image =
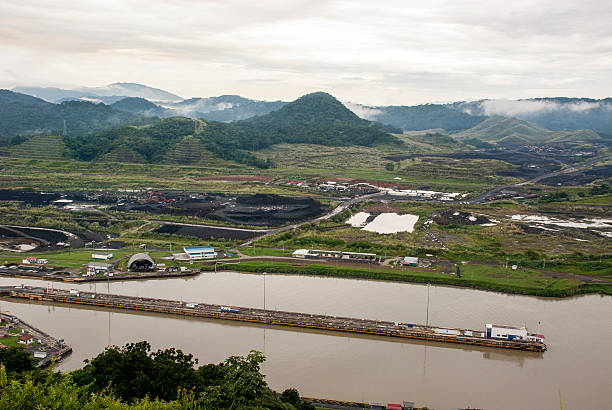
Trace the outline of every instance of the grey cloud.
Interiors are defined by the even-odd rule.
[[[580,95],[601,97],[612,92],[612,7],[608,1],[549,0],[513,1],[431,0],[425,4],[387,0],[372,2],[290,0],[281,2],[268,0],[251,3],[237,0],[213,1],[110,0],[105,2],[59,0],[51,4],[41,0],[22,2],[10,0],[0,3],[0,74],[10,68],[12,73],[0,79],[6,87],[27,81],[38,81],[38,85],[51,85],[76,81],[86,86],[117,81],[145,82],[186,95],[206,95],[222,88],[267,99],[286,99],[310,89],[324,88],[344,95],[354,101],[405,104],[448,99],[513,98],[554,95]]]

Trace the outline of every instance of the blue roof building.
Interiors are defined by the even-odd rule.
[[[213,247],[209,246],[203,246],[199,247],[185,247],[183,248],[189,259],[209,259],[216,258],[218,254],[214,251]]]

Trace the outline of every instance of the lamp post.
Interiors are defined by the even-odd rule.
[[[264,284],[263,289],[263,304],[264,312],[266,309],[266,278],[267,272],[263,272],[263,280]]]
[[[427,305],[426,322],[426,326],[428,326],[429,320],[429,309],[430,295],[429,290],[430,292],[430,283],[428,283],[427,286]]]

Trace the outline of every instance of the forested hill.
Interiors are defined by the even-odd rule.
[[[279,110],[260,117],[231,123],[194,120],[182,117],[175,117],[161,120],[144,127],[124,127],[87,136],[71,136],[64,139],[72,157],[87,161],[98,158],[117,150],[129,151],[146,162],[155,162],[165,160],[169,152],[179,147],[185,137],[192,137],[198,140],[203,148],[221,158],[263,167],[270,164],[256,158],[249,152],[255,149],[261,149],[276,143],[306,143],[337,146],[358,145],[372,146],[378,144],[401,144],[396,138],[384,130],[382,125],[358,118],[333,97],[324,93],[316,93],[307,95],[285,106]]]
[[[307,143],[338,146],[353,145],[371,146],[378,144],[398,143],[398,140],[385,130],[382,124],[361,119],[331,95],[321,92],[316,92],[302,97],[266,115],[233,123],[261,148],[276,143]]]
[[[137,97],[127,97],[111,104],[112,109],[143,115],[149,117],[160,117],[160,118],[172,116],[171,112],[143,98]]]
[[[487,117],[482,115],[476,116],[438,104],[427,104],[415,106],[398,106],[376,107],[373,112],[372,118],[384,124],[388,124],[406,130],[418,130],[443,129],[449,132],[455,132],[471,128],[484,121]]]
[[[91,132],[127,124],[138,124],[146,121],[143,117],[127,112],[116,110],[107,105],[84,102],[71,101],[60,104],[49,103],[38,98],[6,90],[0,90],[0,136],[5,140],[11,137],[21,135],[33,135],[62,132],[65,120],[68,133],[72,135],[83,135]]]

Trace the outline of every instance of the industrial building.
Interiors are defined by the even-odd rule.
[[[402,265],[414,266],[418,266],[419,260],[419,258],[417,257],[413,257],[405,256],[402,261]]]
[[[95,253],[93,254],[92,255],[92,259],[96,260],[100,260],[107,261],[113,258],[113,254],[112,253],[106,254],[99,254]]]
[[[349,261],[372,263],[378,263],[382,260],[377,254],[369,253],[350,252],[327,250],[299,249],[293,252],[292,256],[297,258],[312,259],[327,259]]]
[[[88,264],[87,271],[87,275],[94,275],[99,274],[101,273],[106,275],[113,271],[113,265],[108,263],[100,262],[91,262]]]
[[[185,253],[188,257],[191,260],[208,259],[212,259],[217,257],[218,255],[211,246],[203,246],[199,247],[183,247]]]

